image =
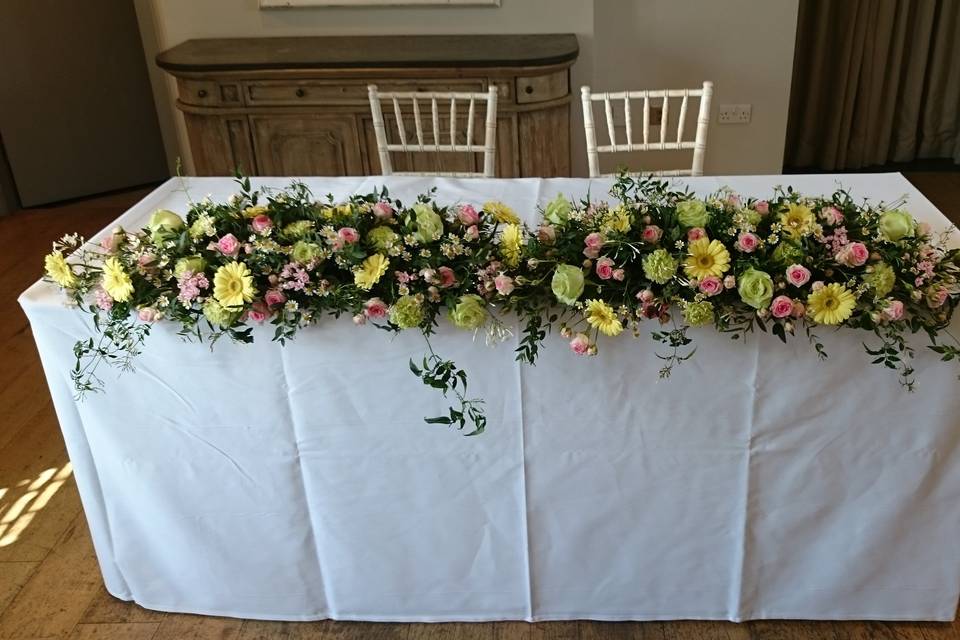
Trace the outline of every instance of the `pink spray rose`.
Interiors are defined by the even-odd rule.
[[[458,220],[465,226],[469,226],[476,225],[479,221],[479,214],[471,204],[465,204],[458,209],[457,216]]]
[[[613,277],[614,261],[607,257],[601,257],[596,264],[596,273],[600,279],[607,280]]]
[[[236,237],[232,234],[226,234],[217,241],[216,247],[224,256],[235,257],[238,255],[240,247],[240,243]]]
[[[375,217],[382,220],[392,217],[394,213],[394,208],[389,202],[381,201],[373,205],[372,211]]]
[[[765,200],[758,200],[754,205],[754,210],[758,213],[762,215],[766,215],[769,211],[769,203]]]
[[[615,269],[612,274],[614,281],[623,281],[625,278],[625,271],[622,269]]]
[[[738,194],[728,194],[726,201],[727,205],[738,209],[741,205],[741,200]]]
[[[258,300],[253,303],[248,313],[248,318],[255,322],[261,323],[265,321],[269,315],[269,309],[264,301]]]
[[[713,296],[722,292],[724,288],[724,285],[720,278],[716,276],[707,276],[698,283],[699,290],[709,296]]]
[[[648,289],[646,289],[637,293],[636,296],[638,300],[645,304],[649,304],[655,299],[655,295],[653,291]]]
[[[556,232],[555,227],[548,225],[543,225],[538,228],[537,235],[539,241],[544,244],[551,245],[556,241]]]
[[[584,255],[589,258],[594,259],[599,256],[599,252],[604,243],[603,237],[600,233],[594,232],[586,236],[584,242],[586,247],[583,252]]]
[[[736,284],[736,279],[734,275],[729,275],[724,278],[723,283],[725,289],[732,289]]]
[[[836,261],[843,265],[851,267],[859,267],[866,263],[869,256],[869,251],[863,243],[859,242],[851,242],[840,249],[835,256]]]
[[[354,315],[352,319],[355,325],[360,326],[365,325],[367,319],[365,315],[360,313]]]
[[[705,229],[701,227],[695,227],[688,230],[687,235],[687,241],[692,242],[698,240],[698,239],[707,237]]]
[[[805,306],[802,302],[798,301],[793,301],[793,308],[791,313],[792,317],[798,319],[804,316],[806,311]]]
[[[648,225],[642,231],[642,240],[647,243],[654,244],[658,242],[662,235],[662,229],[655,225]]]
[[[254,231],[259,234],[264,234],[274,225],[268,215],[260,214],[253,218],[251,222],[251,225]]]
[[[776,318],[784,318],[789,316],[793,313],[794,303],[790,297],[784,295],[780,295],[773,299],[770,309],[772,315]]]
[[[337,234],[339,239],[343,241],[346,244],[353,244],[359,241],[360,236],[358,231],[356,229],[349,227],[343,227],[338,230]]]
[[[821,210],[820,217],[829,224],[834,225],[841,224],[844,220],[843,213],[834,206],[828,206]]]
[[[472,225],[465,230],[464,235],[467,240],[475,240],[479,239],[479,230],[476,225]]]
[[[756,250],[759,243],[759,238],[755,234],[748,232],[744,232],[739,235],[737,242],[737,248],[741,251],[747,253],[751,253]]]
[[[388,313],[387,305],[378,297],[375,297],[368,300],[364,303],[364,308],[363,313],[366,317],[374,319],[382,319],[386,317]]]
[[[439,280],[439,284],[441,288],[447,288],[454,285],[456,282],[455,272],[449,267],[445,266],[438,267],[437,273]]]
[[[494,282],[497,291],[502,295],[506,296],[511,294],[515,288],[513,279],[505,274],[501,274],[495,277]]]
[[[590,341],[588,336],[583,333],[577,333],[570,343],[570,347],[577,355],[587,355],[590,347]]]
[[[937,309],[944,305],[949,297],[949,291],[944,287],[935,287],[928,290],[926,294],[926,299],[928,306],[932,309]]]
[[[804,266],[797,264],[792,264],[786,270],[786,278],[793,286],[800,287],[806,284],[809,280],[811,276],[811,272]]]
[[[892,300],[882,312],[882,316],[889,321],[897,321],[902,319],[904,314],[904,303],[898,300]]]
[[[146,322],[150,323],[155,321],[157,317],[157,311],[150,307],[145,307],[138,310],[138,317],[142,322]]]
[[[267,291],[264,297],[264,300],[267,305],[271,307],[280,305],[286,302],[286,297],[280,290],[272,289]]]

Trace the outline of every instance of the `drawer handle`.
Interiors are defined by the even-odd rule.
[[[530,85],[527,85],[525,88],[525,93],[528,94],[528,95],[533,93],[534,92],[534,88]]]
[[[303,98],[306,94],[305,90],[301,88],[298,88],[295,93],[297,97]]]
[[[198,97],[202,99],[207,97],[208,93],[206,89],[200,89],[197,93]]]

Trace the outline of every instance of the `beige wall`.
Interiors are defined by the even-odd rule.
[[[781,171],[798,0],[515,0],[501,0],[502,7],[378,8],[327,8],[260,10],[257,0],[135,0],[156,95],[165,144],[172,164],[179,155],[188,174],[192,169],[182,121],[174,106],[175,85],[152,62],[156,52],[191,38],[454,33],[577,33],[582,53],[573,68],[573,88],[589,83],[597,89],[696,86],[706,78],[716,83],[716,102],[753,103],[753,122],[749,125],[717,125],[715,113],[711,123],[706,163],[708,173],[777,173]],[[585,176],[586,164],[578,93],[571,109],[574,173]]]

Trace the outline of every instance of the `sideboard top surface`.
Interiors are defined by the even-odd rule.
[[[462,67],[529,67],[568,63],[576,59],[579,51],[575,34],[520,34],[514,35],[343,36],[317,37],[198,39],[188,40],[157,55],[158,66],[172,72],[197,72],[219,70],[287,69],[413,68]]]

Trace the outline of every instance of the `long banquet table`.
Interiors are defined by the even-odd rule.
[[[697,329],[698,354],[661,382],[655,344],[646,335],[601,342],[599,358],[577,358],[557,335],[550,337],[535,368],[514,362],[517,334],[495,348],[445,327],[433,341],[436,350],[470,371],[472,390],[487,399],[487,433],[471,439],[422,419],[447,405],[407,371],[407,360],[425,349],[417,332],[390,335],[343,320],[325,320],[285,347],[271,341],[272,327],[257,328],[254,345],[183,343],[172,327],[157,323],[134,373],[106,373],[106,391],[75,402],[69,379],[74,341],[90,335],[89,317],[65,307],[57,288],[38,281],[19,298],[29,317],[74,469],[106,587],[112,595],[157,610],[285,620],[475,621],[509,619],[953,619],[960,590],[960,398],[955,370],[921,346],[917,351],[917,393],[903,392],[894,373],[870,364],[861,344],[868,333],[819,331],[830,358],[821,363],[802,335],[786,345],[763,333],[743,344]],[[610,180],[474,180],[369,177],[304,179],[318,196],[366,192],[383,185],[406,202],[435,185],[441,203],[504,201],[533,223],[536,208],[557,195],[603,197]],[[726,184],[745,195],[767,196],[778,183],[817,195],[846,186],[857,196],[889,201],[909,195],[909,211],[938,230],[949,224],[900,174],[873,175],[716,177],[685,180],[700,195]],[[158,207],[186,213],[188,197],[225,199],[235,190],[231,178],[193,178],[165,183],[116,222],[138,229]],[[253,185],[287,185],[289,178],[266,178]]]

